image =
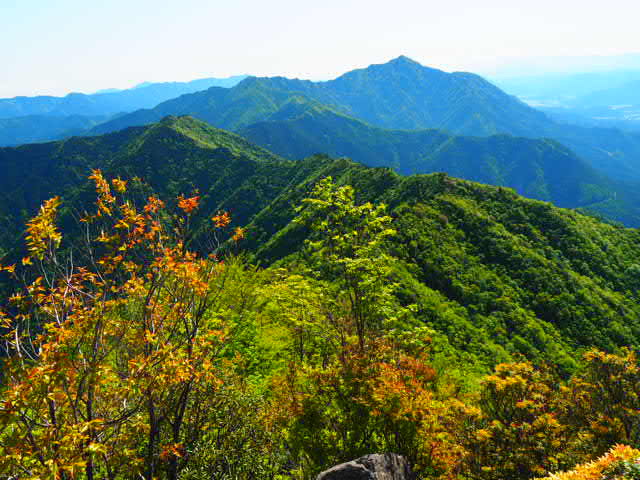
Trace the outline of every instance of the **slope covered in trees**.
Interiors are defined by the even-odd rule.
[[[554,207],[547,203],[523,199],[510,190],[471,183],[439,174],[402,178],[385,169],[368,169],[344,160],[326,165],[318,175],[333,175],[339,182],[353,185],[361,200],[382,201],[388,205],[398,234],[391,248],[398,260],[395,273],[402,283],[406,300],[419,306],[419,318],[437,331],[444,332],[456,350],[470,351],[479,358],[501,358],[517,352],[539,358],[550,358],[570,370],[580,346],[597,345],[603,348],[635,344],[638,333],[635,265],[629,252],[638,250],[637,231],[607,225],[583,215]],[[288,224],[286,212],[304,196],[307,189],[301,185],[297,191],[288,192],[259,214],[248,227],[247,241],[257,249],[257,257],[270,262],[287,256],[305,234],[294,224]]]
[[[634,227],[640,219],[635,211],[635,190],[620,182],[613,182],[597,172],[568,149],[551,140],[537,140],[501,135],[486,137],[453,136],[438,130],[390,130],[372,126],[313,101],[298,97],[293,99],[267,121],[259,122],[242,129],[238,132],[253,142],[287,158],[300,159],[316,153],[323,152],[335,157],[344,156],[369,166],[388,166],[405,175],[420,173],[445,172],[453,176],[483,183],[514,188],[519,194],[532,198],[550,201],[561,207],[583,207]]]
[[[213,205],[228,200],[234,201],[234,210],[242,218],[247,215],[243,211],[246,207],[251,211],[269,200],[288,181],[293,165],[233,134],[212,128],[191,119],[169,118],[153,126],[129,129],[101,137],[74,138],[60,142],[0,149],[0,161],[4,174],[0,179],[2,193],[0,197],[1,230],[5,246],[21,232],[25,220],[31,216],[45,199],[60,194],[81,200],[86,193],[87,177],[93,168],[101,168],[114,175],[144,178],[154,190],[170,193],[199,190],[206,201]],[[234,194],[237,190],[246,192],[246,198],[240,193]]]
[[[295,208],[319,179],[330,175],[340,184],[352,184],[360,200],[386,203],[398,234],[388,241],[390,252],[398,259],[392,274],[402,286],[402,302],[418,305],[417,319],[437,331],[450,352],[464,352],[479,366],[519,352],[535,359],[550,358],[567,372],[573,369],[576,354],[584,347],[593,346],[609,349],[637,343],[640,334],[639,313],[636,296],[638,232],[602,223],[595,219],[545,203],[521,198],[511,190],[463,181],[441,174],[402,177],[385,168],[368,168],[346,159],[317,156],[289,162],[247,142],[242,137],[212,128],[190,118],[167,118],[163,122],[99,137],[71,139],[65,142],[0,150],[4,170],[2,212],[5,250],[16,244],[23,221],[34,213],[42,200],[58,194],[64,197],[62,221],[72,225],[72,215],[80,215],[90,192],[85,176],[97,167],[107,174],[129,179],[140,178],[158,195],[171,197],[197,193],[204,215],[195,214],[193,246],[203,248],[200,238],[208,213],[229,209],[236,225],[248,228],[243,246],[267,265],[298,252],[306,235],[293,221]]]
[[[576,467],[565,478],[635,478],[637,450],[619,445],[594,464],[575,466],[598,457],[617,443],[638,446],[638,360],[631,350],[614,348],[625,330],[582,320],[581,332],[548,321],[549,335],[526,314],[543,298],[516,307],[519,272],[527,275],[530,292],[537,295],[547,284],[534,271],[542,263],[553,277],[562,263],[565,280],[554,280],[560,291],[569,284],[578,288],[561,296],[609,293],[587,305],[570,298],[571,320],[577,319],[603,301],[617,302],[619,315],[628,307],[615,291],[625,281],[615,249],[636,254],[638,236],[573,213],[519,197],[512,192],[436,175],[401,178],[386,169],[369,169],[347,161],[322,158],[305,160],[320,167],[309,178],[284,191],[247,229],[236,229],[228,246],[235,249],[260,229],[280,230],[270,241],[258,243],[257,257],[282,260],[264,270],[220,250],[197,253],[187,246],[200,226],[212,240],[230,226],[228,212],[202,211],[201,195],[162,199],[148,191],[141,179],[108,178],[95,169],[90,176],[96,192],[82,213],[83,243],[69,251],[70,233],[59,224],[60,198],[50,198],[27,224],[26,255],[19,266],[2,264],[0,273],[14,279],[34,279],[10,298],[11,308],[0,313],[5,336],[0,394],[0,472],[31,477],[190,479],[310,479],[329,466],[372,451],[395,451],[405,456],[420,479],[527,480]],[[466,262],[445,275],[454,289],[468,285],[467,295],[490,301],[491,293],[503,293],[489,325],[483,323],[482,303],[467,326],[458,316],[464,312],[420,280],[426,266],[434,280],[455,255]],[[503,259],[524,261],[507,286],[482,272]],[[611,340],[613,354],[591,349],[581,358],[567,355],[572,345],[588,345],[590,332]],[[602,269],[583,279],[576,270],[596,267],[575,254],[576,241]],[[604,239],[612,243],[606,249],[615,259],[607,264],[596,249]],[[501,328],[490,345],[483,335],[492,325]],[[515,215],[518,226],[530,226],[529,231],[510,232]],[[522,350],[534,363],[508,356]],[[536,228],[541,225],[555,230],[547,236]],[[555,339],[554,328],[564,329],[565,337]],[[633,318],[626,325],[633,336]]]

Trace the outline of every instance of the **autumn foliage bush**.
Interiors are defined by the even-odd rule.
[[[610,449],[607,453],[594,461],[579,465],[570,471],[553,474],[540,480],[634,480],[640,477],[638,474],[639,470],[637,466],[640,461],[640,451],[625,445],[616,445]]]
[[[208,430],[210,415],[207,405],[221,403],[222,393],[229,390],[228,375],[222,375],[221,354],[228,340],[228,323],[216,313],[224,303],[225,265],[213,256],[204,259],[186,247],[190,217],[198,207],[199,196],[178,198],[175,211],[171,213],[162,200],[151,196],[142,206],[127,198],[127,182],[119,179],[106,180],[98,170],[90,177],[95,181],[97,194],[96,209],[81,218],[86,243],[81,257],[57,252],[63,238],[55,223],[59,199],[46,201],[39,214],[28,224],[27,253],[21,264],[34,267],[38,276],[13,298],[11,312],[3,315],[7,356],[0,414],[0,471],[21,478],[117,478],[133,476],[176,478]],[[15,265],[3,269],[17,278]]]

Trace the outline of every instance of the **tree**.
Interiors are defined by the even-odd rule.
[[[65,479],[83,475],[88,479],[140,475],[151,480],[161,474],[174,480],[203,435],[207,417],[205,404],[225,385],[220,372],[220,354],[227,340],[228,324],[215,313],[222,300],[225,286],[225,265],[213,256],[203,259],[186,248],[191,215],[198,208],[199,196],[179,197],[173,214],[159,198],[151,197],[140,207],[127,197],[128,183],[120,179],[106,180],[98,170],[91,175],[97,189],[96,211],[81,218],[86,242],[83,252],[60,255],[62,236],[55,224],[60,199],[48,200],[27,227],[28,256],[21,261],[26,266],[32,265],[40,273],[23,291],[11,298],[18,313],[2,314],[8,358],[4,367],[0,419],[0,471],[16,477]],[[7,266],[2,268],[15,276],[15,266]],[[77,265],[79,256],[85,260],[85,265]]]
[[[368,334],[374,334],[386,322],[404,313],[392,296],[395,286],[391,280],[391,258],[385,250],[385,239],[396,234],[391,225],[391,217],[387,216],[385,204],[375,206],[370,203],[356,205],[354,191],[351,186],[336,186],[331,177],[327,177],[316,185],[310,197],[305,199],[297,211],[299,215],[295,221],[311,228],[313,235],[307,242],[307,251],[317,276],[325,280],[332,291],[331,296],[336,299],[333,312],[342,318],[347,328],[353,327],[361,350],[364,350]]]

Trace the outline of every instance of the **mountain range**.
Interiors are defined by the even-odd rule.
[[[93,116],[98,115],[110,115],[145,108],[150,108],[162,102],[181,95],[207,89],[213,86],[230,87],[235,85],[247,76],[246,75],[226,78],[207,78],[184,82],[147,83],[129,89],[99,92],[93,94],[71,93],[63,97],[45,96],[28,97],[20,96],[12,98],[0,99],[0,119],[36,115],[66,116],[71,115]]]
[[[43,96],[0,99],[0,146],[13,146],[28,143],[44,142],[84,134],[98,124],[135,110],[153,107],[164,101],[185,94],[208,89],[213,86],[232,87],[245,78],[246,75],[223,78],[207,78],[186,82],[144,83],[129,89],[108,89],[92,94],[72,93],[63,97]]]
[[[167,100],[154,107],[116,116],[109,120],[86,117],[65,117],[54,122],[61,135],[78,134],[86,125],[93,136],[160,121],[167,116],[191,115],[216,127],[236,132],[250,141],[288,159],[301,159],[316,153],[347,157],[370,166],[389,166],[402,174],[429,173],[438,171],[480,182],[511,187],[521,194],[533,198],[553,202],[559,206],[584,209],[631,226],[640,224],[636,183],[640,180],[640,134],[556,123],[543,113],[508,95],[479,76],[468,73],[448,73],[423,66],[403,56],[386,63],[352,71],[326,83],[275,77],[269,78],[247,77],[231,88],[215,86]],[[151,89],[202,88],[215,78],[187,84],[161,84],[86,97],[128,98]],[[13,132],[25,127],[29,139],[37,138],[40,130],[29,124],[47,121],[40,115],[23,124],[20,118],[0,120],[0,141],[3,124]]]
[[[557,123],[544,114],[502,91],[481,77],[468,73],[448,73],[423,66],[405,57],[400,57],[387,63],[352,71],[334,80],[323,82],[286,79],[282,77],[266,78],[249,77],[230,89],[213,88],[167,101],[154,108],[136,111],[95,127],[93,133],[105,133],[129,126],[153,123],[168,115],[191,115],[217,127],[236,131],[262,121],[286,119],[291,102],[300,96],[378,127],[396,129],[441,129],[453,134],[477,136],[487,136],[501,133],[534,138],[551,138],[567,146],[597,169],[615,179],[640,181],[640,134],[612,129],[591,128]]]

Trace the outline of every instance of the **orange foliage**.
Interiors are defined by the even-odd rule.
[[[60,202],[59,196],[48,200],[41,206],[39,214],[27,223],[27,234],[26,238],[28,250],[33,257],[42,260],[46,252],[50,252],[60,244],[62,237],[54,222]]]
[[[470,419],[475,427],[463,432],[463,442],[470,452],[466,467],[474,478],[489,479],[525,479],[546,474],[571,464],[573,458],[569,443],[571,432],[567,425],[558,419],[557,380],[547,372],[536,368],[528,362],[497,364],[494,373],[483,380],[480,400],[481,416]]]
[[[200,196],[196,196],[188,198],[186,198],[182,195],[178,197],[178,206],[187,214],[191,214],[194,210],[198,208],[200,199]]]
[[[233,241],[237,242],[245,238],[245,231],[246,230],[241,227],[237,227],[234,229],[234,233],[231,237]]]
[[[170,221],[180,222],[180,216],[164,212],[164,203],[152,196],[140,211],[131,201],[117,198],[126,192],[126,182],[116,179],[111,182],[117,195],[112,194],[110,184],[96,169],[91,176],[97,185],[96,213],[83,218],[91,244],[88,252],[83,252],[90,261],[69,271],[61,268],[56,249],[62,238],[54,223],[59,199],[48,200],[28,226],[29,255],[22,263],[29,266],[34,258],[42,260],[45,270],[24,292],[13,297],[17,308],[23,305],[29,310],[12,316],[0,315],[10,330],[3,340],[12,348],[3,373],[3,395],[0,408],[0,471],[22,478],[52,478],[138,476],[176,478],[185,452],[201,432],[200,417],[189,411],[207,400],[197,397],[220,387],[216,357],[226,341],[226,325],[218,319],[214,321],[205,316],[219,296],[212,285],[224,272],[222,265],[188,251],[176,236]],[[198,197],[178,199],[182,211],[189,214],[198,206]],[[43,329],[37,336],[30,329],[37,322]],[[2,268],[12,273],[14,266]]]
[[[227,227],[230,223],[231,222],[231,218],[228,212],[219,212],[217,215],[213,216],[211,220],[213,221],[216,228],[223,228]]]
[[[289,442],[302,455],[309,456],[306,460],[320,469],[372,451],[389,451],[398,452],[408,457],[416,471],[431,478],[455,478],[466,452],[456,443],[455,426],[465,407],[454,399],[440,398],[433,383],[436,375],[423,356],[414,357],[400,352],[384,339],[370,340],[364,352],[356,341],[349,341],[333,362],[323,367],[291,364],[288,376],[281,379],[275,388],[277,402],[282,408],[282,421],[291,424]]]
[[[604,478],[604,472],[620,462],[627,461],[636,461],[640,460],[640,451],[625,445],[616,445],[609,450],[605,455],[592,462],[580,465],[571,471],[553,474],[540,480],[600,480]]]
[[[566,421],[579,431],[589,449],[597,454],[602,454],[615,443],[637,445],[640,436],[640,373],[637,356],[632,350],[623,351],[621,355],[609,354],[595,349],[586,353],[584,357],[586,368],[572,379],[562,390]]]

